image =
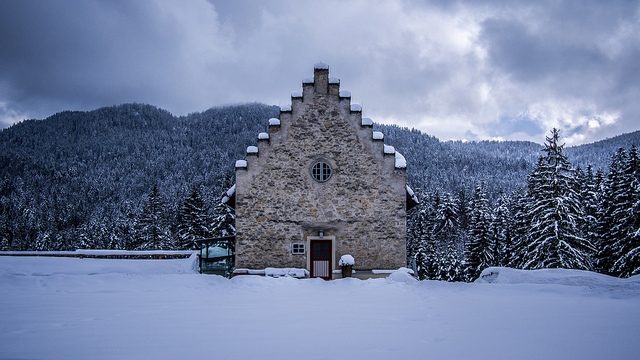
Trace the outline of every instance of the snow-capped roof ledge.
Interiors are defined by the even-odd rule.
[[[395,155],[396,152],[394,147],[384,144],[384,154],[389,155]]]
[[[270,118],[269,121],[269,126],[280,126],[281,124],[281,123],[280,119],[276,118]]]
[[[247,167],[247,161],[245,160],[237,160],[235,164],[235,168],[238,169],[246,169]]]
[[[288,105],[284,105],[280,106],[280,111],[283,112],[288,112],[292,111],[291,105],[290,104]]]
[[[344,98],[350,98],[351,96],[351,92],[349,91],[343,90],[345,91],[340,91],[339,93],[339,97]]]
[[[403,155],[396,151],[395,154],[395,168],[402,169],[406,169],[407,165],[406,160]]]
[[[406,185],[406,190],[407,194],[411,199],[412,200],[417,204],[419,204],[419,200],[416,195],[414,191],[408,186],[410,185]]]
[[[328,81],[329,81],[329,84],[340,84],[340,80],[339,78],[331,77],[330,77]]]
[[[373,122],[371,118],[362,118],[361,123],[362,126],[373,126]]]
[[[248,155],[249,154],[258,154],[258,147],[256,146],[248,146],[246,151]]]
[[[351,104],[350,106],[350,110],[353,112],[361,112],[362,110],[362,106],[359,104]]]
[[[233,185],[233,186],[226,191],[226,193],[221,200],[222,205],[223,204],[225,204],[229,203],[229,202],[234,195],[236,190],[236,184]]]
[[[314,64],[314,69],[323,70],[327,70],[329,69],[329,65],[322,62],[321,62]]]
[[[230,197],[235,194],[236,189],[236,185],[235,183],[232,187],[227,190],[226,195]]]
[[[382,132],[374,131],[372,134],[373,140],[384,140],[384,134]]]
[[[268,140],[269,138],[269,134],[265,132],[262,132],[258,134],[258,139],[261,140]]]
[[[312,78],[303,78],[302,83],[305,84],[312,84],[314,83],[314,79]]]
[[[294,98],[301,98],[303,97],[303,93],[298,91],[295,91],[291,93],[291,97]]]

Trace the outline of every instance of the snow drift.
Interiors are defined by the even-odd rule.
[[[394,272],[385,279],[360,280],[351,278],[329,281],[283,277],[239,276],[231,279],[195,273],[195,258],[176,260],[122,260],[28,257],[0,257],[0,358],[182,359],[191,358],[329,359],[342,358],[360,359],[417,358],[457,359],[628,359],[637,357],[637,334],[640,329],[640,281],[636,278],[623,280],[581,271],[563,270],[520,271],[502,268],[487,269],[475,284],[415,280],[405,269]]]

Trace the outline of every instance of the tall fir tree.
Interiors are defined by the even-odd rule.
[[[196,241],[211,237],[210,225],[211,221],[209,217],[203,200],[197,186],[192,186],[189,197],[185,200],[181,207],[178,222],[176,247],[181,250],[197,249]]]
[[[142,210],[137,222],[135,250],[165,250],[174,248],[174,244],[166,217],[164,200],[158,189],[157,185],[153,185],[152,189]]]
[[[422,280],[427,279],[433,280],[437,278],[439,260],[438,257],[439,252],[437,243],[434,237],[433,228],[434,230],[434,221],[436,217],[434,208],[432,202],[426,199],[421,202],[419,211],[416,217],[416,221],[414,224],[413,235],[415,239],[416,248],[413,255],[415,260],[418,278]]]
[[[624,148],[619,148],[611,158],[607,174],[603,185],[603,189],[599,204],[598,225],[598,232],[600,240],[597,256],[597,262],[598,270],[606,274],[617,275],[613,270],[613,266],[617,259],[618,250],[616,248],[617,241],[625,236],[620,231],[624,229],[619,225],[620,217],[625,211],[629,209],[631,200],[627,193],[628,189],[624,186],[629,186],[630,183],[624,173],[624,168],[628,158],[628,154]]]
[[[475,191],[469,207],[470,211],[469,228],[467,240],[465,248],[465,275],[467,281],[473,281],[478,278],[483,269],[496,264],[494,258],[495,246],[491,226],[491,212],[484,184],[477,184]]]
[[[602,193],[602,171],[598,177],[594,173],[591,164],[583,172],[581,168],[576,169],[576,177],[580,191],[579,192],[580,202],[582,206],[582,211],[583,215],[579,220],[580,229],[583,236],[594,248],[594,260],[593,262],[594,270],[598,270],[597,257],[598,250],[601,244],[601,237],[599,231],[599,211],[600,197]]]
[[[438,245],[437,262],[438,267],[434,278],[438,280],[455,281],[459,281],[463,280],[462,263],[464,244],[464,237],[458,223],[458,214],[459,204],[454,197],[447,193],[439,197],[437,203],[434,229],[433,236]]]
[[[612,267],[611,272],[617,276],[626,277],[640,274],[640,212],[640,158],[638,155],[637,149],[634,145],[629,152],[627,157],[623,163],[622,170],[621,183],[617,185],[614,194],[612,216],[614,220],[614,225],[611,230],[611,234],[616,238],[613,242],[613,252],[615,260]]]
[[[513,206],[511,198],[503,194],[499,199],[492,215],[491,222],[492,232],[494,244],[494,261],[496,266],[510,266],[513,252],[515,252],[515,232],[514,225],[515,219],[513,215],[512,206]]]
[[[551,132],[551,137],[547,137],[544,150],[545,156],[541,158],[536,167],[528,179],[529,191],[528,197],[531,202],[526,205],[526,215],[531,222],[530,241],[527,245],[524,265],[525,269],[553,268],[592,269],[593,246],[581,235],[579,222],[582,217],[582,209],[577,192],[579,188],[574,173],[567,158],[563,153],[563,145],[559,144],[560,136],[558,130],[554,128]]]

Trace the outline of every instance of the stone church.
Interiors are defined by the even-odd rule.
[[[236,161],[235,209],[236,213],[236,273],[248,272],[252,269],[281,268],[307,269],[309,276],[327,279],[340,277],[338,262],[342,255],[351,254],[355,260],[355,273],[360,275],[379,273],[374,270],[395,270],[406,265],[406,212],[417,203],[413,193],[406,185],[406,160],[393,147],[384,144],[384,134],[373,131],[372,119],[362,118],[362,106],[351,103],[351,94],[347,91],[340,91],[340,80],[329,76],[329,65],[320,63],[315,65],[313,79],[303,79],[302,91],[291,93],[291,105],[281,107],[280,116],[269,120],[268,131],[258,135],[257,146],[248,147],[245,160]]]

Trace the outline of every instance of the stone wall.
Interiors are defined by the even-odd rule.
[[[395,269],[406,265],[406,207],[405,170],[396,168],[394,154],[384,154],[382,140],[374,140],[371,125],[362,126],[362,114],[359,107],[351,108],[350,94],[340,94],[338,80],[328,78],[328,67],[316,66],[313,81],[304,81],[302,94],[293,94],[291,107],[280,112],[280,125],[269,126],[269,138],[258,140],[258,154],[247,154],[247,166],[236,169],[236,267],[259,269],[269,267],[307,267],[307,255],[295,255],[291,253],[291,243],[305,243],[308,236],[317,236],[321,230],[327,236],[335,236],[335,269],[340,256],[349,253],[356,259],[356,269]],[[327,182],[318,182],[311,177],[311,168],[319,159],[331,165],[332,175]]]

